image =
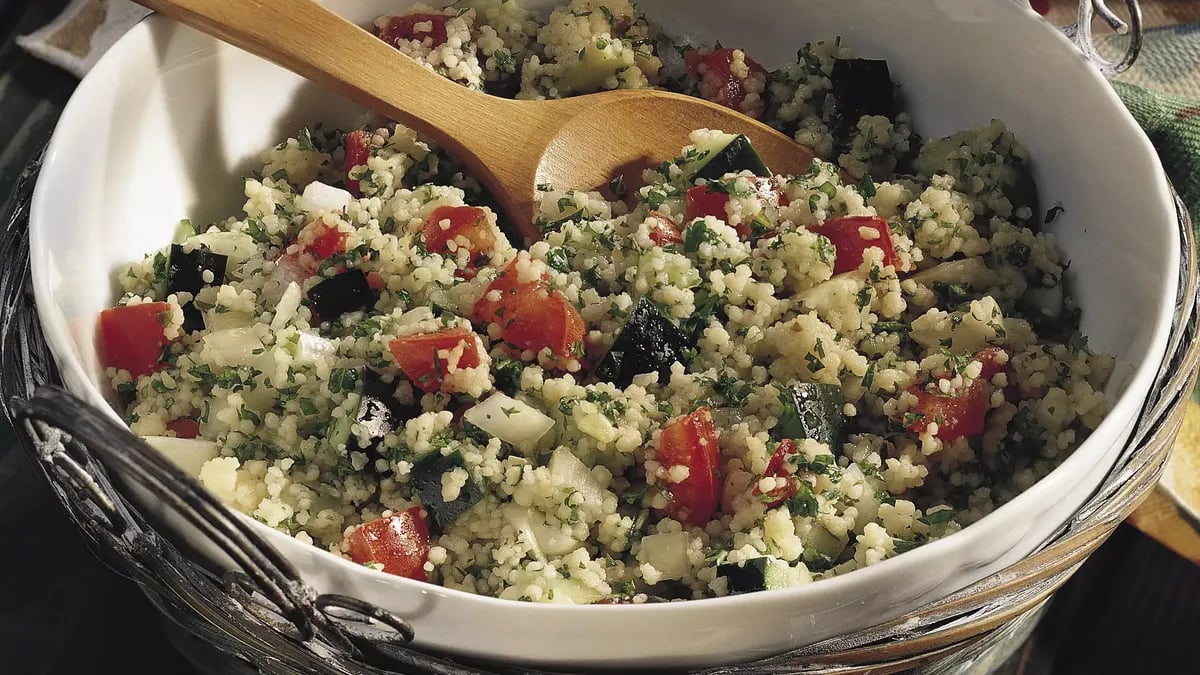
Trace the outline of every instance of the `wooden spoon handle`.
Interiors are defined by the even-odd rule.
[[[438,75],[371,34],[312,0],[135,0],[146,7],[280,65],[374,111],[421,132],[452,153],[474,155],[462,141],[477,149],[488,139],[521,133],[518,129],[504,129],[504,122],[517,116],[489,112],[512,103],[469,90]]]

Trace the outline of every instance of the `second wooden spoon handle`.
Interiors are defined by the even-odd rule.
[[[457,139],[484,139],[515,130],[496,129],[496,117],[511,119],[511,115],[488,115],[488,109],[511,103],[472,91],[439,76],[371,34],[311,0],[135,0],[142,5],[284,67],[327,88],[426,135],[452,152],[464,149]]]

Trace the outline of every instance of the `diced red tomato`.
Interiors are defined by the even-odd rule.
[[[550,288],[547,274],[537,280],[521,282],[517,266],[521,258],[513,262],[489,285],[487,290],[473,308],[473,319],[479,323],[495,323],[501,327],[501,336],[504,341],[520,349],[537,351],[548,346],[556,356],[579,355],[586,327],[577,309],[557,290]]]
[[[427,38],[431,39],[433,47],[439,46],[447,41],[447,32],[446,25],[449,17],[443,14],[433,14],[423,13],[404,16],[394,16],[386,18],[386,24],[378,30],[378,36],[389,44],[395,46],[399,40],[415,40],[422,41]]]
[[[476,255],[493,252],[496,240],[493,230],[489,227],[484,209],[472,206],[439,206],[430,213],[423,225],[423,233],[426,249],[432,253],[441,253],[449,250],[449,242],[454,240],[458,246],[464,239],[473,260]],[[442,221],[448,221],[446,228],[441,225]]]
[[[988,404],[986,390],[976,385],[956,395],[945,395],[928,391],[923,387],[918,387],[912,390],[918,399],[910,414],[919,412],[920,416],[906,426],[913,433],[919,435],[925,432],[930,424],[936,422],[938,426],[936,437],[946,442],[951,442],[960,438],[977,435],[983,431]]]
[[[301,283],[318,272],[322,260],[346,250],[347,233],[319,222],[310,224],[306,227],[318,228],[312,242],[302,246],[298,243],[291,244],[275,261],[275,266],[271,273],[271,278],[285,285],[291,282]]]
[[[547,288],[548,273],[539,280],[519,282],[520,274],[517,268],[519,258],[511,263],[492,281],[487,290],[473,308],[473,319],[478,323],[503,323],[506,317],[511,318],[512,312],[521,296],[540,287]]]
[[[336,253],[344,252],[348,234],[338,229],[321,223],[317,226],[319,230],[311,244],[306,248],[315,257],[322,260],[328,258]]]
[[[689,469],[688,477],[680,482],[666,484],[672,496],[665,510],[672,518],[691,525],[702,526],[708,522],[720,500],[721,482],[717,475],[720,456],[717,435],[709,408],[701,407],[692,413],[672,421],[661,432],[657,460],[665,469],[681,464]]]
[[[833,270],[835,274],[856,270],[862,263],[865,250],[872,247],[880,248],[883,252],[883,266],[897,266],[897,259],[887,222],[881,218],[873,216],[851,216],[829,220],[811,229],[829,239],[836,250],[836,258]],[[879,233],[874,238],[868,239],[862,233],[863,228]]]
[[[456,350],[461,346],[463,351],[454,364],[456,369],[472,368],[481,364],[475,333],[463,328],[451,328],[434,332],[401,336],[390,341],[389,347],[401,370],[415,386],[427,393],[439,391],[451,363],[439,352]]]
[[[428,558],[430,542],[428,527],[419,507],[413,507],[387,517],[374,520],[360,526],[349,536],[349,552],[351,559],[360,564],[379,563],[383,565],[383,571],[392,574],[422,581],[428,580],[424,568]]]
[[[652,212],[646,216],[646,221],[649,226],[649,238],[658,246],[664,246],[683,242],[682,233],[672,220],[663,215],[656,212]]]
[[[696,186],[688,190],[685,198],[686,216],[689,221],[697,217],[712,216],[724,221],[728,221],[727,205],[729,201],[729,194],[712,191],[706,186]],[[770,178],[764,177],[756,177],[751,179],[754,184],[757,195],[764,208],[776,208],[788,205],[789,202],[780,185]],[[742,222],[735,227],[743,240],[749,239],[754,233],[750,222]]]
[[[534,289],[523,294],[510,317],[501,322],[503,341],[523,350],[539,351],[548,347],[556,356],[582,355],[582,342],[586,327],[577,309],[557,290]]]
[[[1051,0],[1030,0],[1031,7],[1037,12],[1042,15],[1047,15],[1051,9]]]
[[[989,380],[996,374],[1008,369],[1008,362],[1007,353],[1004,349],[994,346],[989,346],[979,351],[973,356],[973,360],[979,361],[982,367],[980,377],[977,379]],[[1005,360],[1003,366],[999,361],[1001,353],[1005,355]]]
[[[110,308],[101,312],[99,319],[101,345],[106,366],[127,370],[136,378],[159,370],[163,347],[169,343],[164,334],[164,325],[171,310],[167,302],[152,302],[135,305]]]
[[[350,177],[351,170],[357,167],[366,165],[369,157],[370,147],[370,135],[365,130],[356,130],[347,133],[344,138],[344,168],[346,179],[346,189],[356,197],[361,197],[360,181]]]
[[[982,362],[981,375],[968,388],[953,395],[944,395],[926,390],[925,386],[915,385],[909,390],[919,399],[911,412],[921,414],[907,425],[908,429],[918,435],[925,432],[930,423],[936,422],[938,426],[937,438],[950,443],[959,438],[977,435],[983,431],[987,412],[990,407],[990,378],[1008,367],[998,363],[998,356],[1005,351],[998,347],[987,347],[975,354],[972,359]],[[1006,396],[1014,392],[1006,390]]]
[[[981,362],[981,372],[979,380],[990,381],[993,376],[1001,372],[1008,373],[1008,383],[1004,390],[1006,399],[1011,402],[1017,402],[1021,397],[1020,388],[1012,374],[1011,357],[1002,347],[989,346],[974,354],[973,359]],[[1001,354],[1005,354],[1003,366],[998,362]]]
[[[179,418],[165,424],[167,429],[174,432],[178,438],[193,439],[199,437],[199,424],[196,420],[185,418]]]
[[[791,438],[780,441],[765,470],[764,477],[789,479],[787,484],[764,494],[757,485],[753,490],[754,495],[761,495],[768,508],[775,508],[797,493],[797,487],[795,474],[788,470],[788,457],[795,455],[797,451],[795,443]]]
[[[386,281],[381,274],[373,271],[366,274],[367,282],[369,287],[376,291],[381,291],[387,287]]]
[[[690,188],[686,194],[686,218],[690,221],[696,218],[711,216],[715,217],[722,221],[726,221],[728,217],[726,206],[729,200],[729,194],[709,191],[708,187],[703,185]]]
[[[710,52],[703,50],[692,50],[683,55],[689,74],[699,83],[700,95],[705,99],[757,118],[761,115],[764,106],[760,104],[747,111],[745,104],[745,100],[751,89],[749,85],[752,79],[760,79],[765,84],[766,71],[763,67],[743,52],[744,60],[749,72],[747,76],[743,77],[735,74],[732,66],[736,52],[741,51],[731,48],[723,48]]]

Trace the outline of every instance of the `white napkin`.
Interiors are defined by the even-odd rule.
[[[81,78],[90,69],[103,53],[127,31],[151,12],[129,0],[74,0],[55,21],[30,35],[18,37],[17,44],[35,56],[65,69]]]

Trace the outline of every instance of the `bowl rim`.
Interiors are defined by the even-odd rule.
[[[820,593],[833,593],[925,565],[956,549],[965,548],[989,533],[983,523],[993,523],[1043,495],[1075,467],[1087,461],[1099,445],[1121,434],[1119,425],[1129,425],[1142,406],[1165,355],[1177,293],[1175,281],[1180,242],[1173,215],[1167,221],[1171,258],[1160,284],[1166,291],[1152,332],[1151,349],[1138,361],[1121,396],[1113,402],[1103,421],[1062,463],[1027,489],[976,522],[959,531],[866,567],[819,580]],[[299,545],[323,553],[322,564],[350,573],[385,582],[408,593],[432,594],[465,602],[499,605],[507,611],[598,615],[695,613],[729,605],[799,603],[815,592],[811,583],[763,593],[752,593],[665,603],[582,605],[518,602],[396,576],[367,568],[297,540],[223,504],[228,511],[251,525],[260,536],[286,553],[288,546]],[[56,308],[48,274],[39,273],[39,252],[51,248],[39,224],[55,196],[40,177],[34,190],[30,213],[31,277],[38,314],[50,349],[68,387],[124,423],[73,353],[66,318]],[[140,46],[141,35],[154,36],[174,23],[160,15],[150,15],[120,38],[97,62],[69,99],[47,147],[42,170],[43,176],[54,172],[70,153],[63,146],[63,128],[87,105],[91,90],[107,86],[106,75]],[[1102,86],[1105,97],[1135,132],[1139,146],[1156,168],[1155,191],[1146,201],[1160,203],[1165,214],[1174,214],[1174,203],[1160,160],[1152,144],[1099,71],[1081,59],[1075,69],[1083,76]],[[1048,34],[1074,51],[1074,44],[1021,3],[997,2],[998,11],[1024,15],[1024,20],[1037,20]]]

